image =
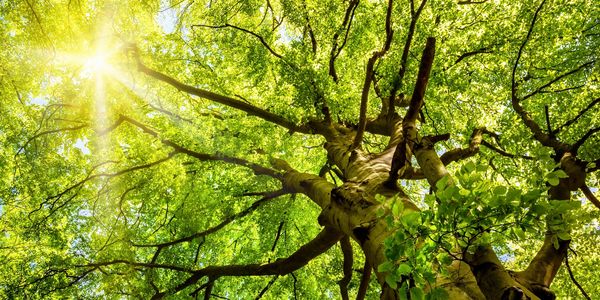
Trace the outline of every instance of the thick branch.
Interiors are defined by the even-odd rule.
[[[298,250],[288,257],[283,259],[279,259],[272,263],[262,264],[237,265],[217,266],[211,266],[195,271],[193,275],[169,292],[174,293],[194,284],[200,279],[205,276],[215,279],[224,276],[253,276],[276,275],[285,275],[295,271],[303,267],[316,257],[330,248],[342,238],[343,234],[332,228],[326,227],[312,240],[298,249]]]
[[[484,129],[475,129],[472,134],[470,140],[468,148],[454,149],[444,153],[440,158],[444,165],[448,165],[449,163],[467,158],[473,156],[479,152],[479,147],[483,140],[483,136]]]
[[[395,182],[399,176],[398,171],[405,166],[405,162],[410,160],[412,156],[412,150],[417,139],[417,134],[416,121],[424,101],[424,96],[435,54],[435,38],[428,37],[422,57],[416,82],[409,106],[402,122],[403,136],[402,142],[398,144],[394,152],[390,172],[390,176],[388,182]]]
[[[279,259],[272,263],[264,264],[237,265],[219,266],[210,266],[196,272],[202,276],[211,276],[215,277],[228,276],[248,276],[271,275],[285,275],[299,269],[307,264],[313,259],[330,248],[343,237],[342,233],[332,228],[326,227],[312,240],[298,249],[298,250],[288,257],[283,259]]]
[[[425,48],[423,52],[416,83],[413,92],[407,113],[406,114],[403,121],[403,128],[405,123],[414,123],[423,104],[426,89],[435,54],[435,38],[429,37],[427,40]]]

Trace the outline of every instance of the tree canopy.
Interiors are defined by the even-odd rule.
[[[13,299],[163,299],[213,298],[234,299],[588,299],[600,295],[599,213],[600,159],[600,7],[596,1],[402,0],[252,0],[72,1],[0,1],[0,291],[0,298]]]

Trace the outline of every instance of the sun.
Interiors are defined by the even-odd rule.
[[[98,52],[92,56],[85,58],[83,66],[83,72],[89,74],[96,74],[106,72],[109,68],[109,54],[105,53]]]

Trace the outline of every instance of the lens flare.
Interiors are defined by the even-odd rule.
[[[93,74],[106,72],[109,67],[108,56],[110,55],[103,53],[97,53],[92,56],[85,59],[83,66],[83,72],[89,74]]]

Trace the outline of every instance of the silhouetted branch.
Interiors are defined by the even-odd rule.
[[[409,56],[412,41],[418,20],[427,0],[422,0],[419,6],[415,12],[414,5],[414,0],[410,0],[411,14],[411,20],[407,34],[401,58],[400,66],[398,72],[398,77],[394,79],[388,102],[389,100],[387,113],[388,117],[392,116],[395,110],[396,95],[398,91],[401,87],[406,72],[408,60],[408,54]]]
[[[507,152],[495,146],[484,140],[482,140],[480,144],[495,152],[501,155],[502,156],[510,158],[519,158],[529,160],[533,160],[534,158],[530,156],[524,155],[518,155],[510,153]]]
[[[456,4],[462,5],[475,4],[482,4],[487,2],[487,0],[474,1],[472,0],[468,0],[464,1],[460,1]]]
[[[353,251],[352,246],[348,235],[340,240],[340,245],[343,255],[343,268],[342,268],[344,276],[338,283],[342,300],[349,300],[348,289],[348,285],[352,278],[353,255]]]
[[[242,211],[232,215],[226,218],[218,224],[205,230],[197,232],[188,236],[177,239],[172,241],[154,244],[142,244],[132,243],[132,246],[139,247],[153,247],[162,248],[185,242],[189,242],[195,239],[203,237],[216,232],[234,221],[246,216],[251,213],[264,204],[270,200],[283,195],[287,193],[283,190],[278,190],[265,195],[261,199],[256,201],[249,207]]]
[[[211,28],[216,29],[227,28],[227,27],[235,29],[244,32],[253,36],[256,37],[271,54],[280,59],[283,59],[283,56],[273,50],[272,48],[266,41],[262,36],[254,32],[234,25],[228,24],[227,23],[223,25],[209,25],[199,24],[191,25],[192,28],[197,27]]]
[[[539,14],[546,1],[543,0],[536,10],[527,34],[526,37],[520,47],[512,70],[511,81],[511,103],[514,110],[519,115],[523,122],[531,131],[535,139],[545,146],[564,152],[569,151],[571,147],[570,146],[555,139],[548,134],[544,133],[540,127],[531,117],[520,104],[521,99],[518,98],[517,91],[518,85],[516,79],[516,72],[524,49],[530,38]]]
[[[179,145],[170,140],[160,138],[159,134],[143,124],[131,118],[122,115],[123,120],[139,128],[146,133],[160,140],[161,143],[174,149],[178,153],[182,153],[195,158],[201,161],[221,161],[246,167],[252,170],[257,175],[266,175],[275,178],[279,178],[282,176],[276,171],[240,158],[227,156],[219,154],[213,154],[199,153]]]
[[[486,54],[493,53],[488,47],[484,47],[477,50],[472,51],[464,53],[458,57],[456,61],[455,60],[454,65],[458,64],[458,63],[467,58],[478,54]]]
[[[587,62],[568,72],[562,74],[553,79],[547,83],[541,86],[532,92],[523,97],[520,101],[523,101],[539,93],[548,87],[560,80],[581,70],[592,65],[595,61],[591,61]]]
[[[275,239],[272,246],[271,250],[272,252],[276,250],[275,249],[279,240],[281,236],[281,232],[285,223],[284,221],[281,221],[278,227],[278,228]]]
[[[174,87],[183,92],[216,102],[228,106],[241,110],[247,113],[258,117],[264,120],[281,126],[288,129],[293,132],[310,133],[310,129],[305,126],[298,126],[278,115],[272,113],[268,111],[239,100],[187,85],[167,75],[149,68],[142,63],[138,56],[137,58],[138,66],[138,70],[143,73],[158,80],[162,81]]]
[[[81,125],[79,126],[78,126],[62,128],[51,130],[40,132],[36,134],[27,140],[23,146],[19,148],[19,150],[15,153],[19,154],[22,151],[34,140],[42,136],[54,133],[56,133],[68,131],[74,131],[82,129],[88,126],[86,125]]]
[[[592,300],[583,288],[575,278],[573,274],[572,270],[569,263],[568,256],[569,258],[568,252],[567,255],[565,257],[565,263],[569,276],[572,281],[577,287],[581,292],[584,297],[588,300]]]
[[[555,134],[561,131],[562,129],[571,125],[577,121],[580,118],[588,111],[596,105],[596,104],[600,103],[600,98],[597,98],[591,102],[573,118],[569,120],[562,125],[555,129],[554,129],[553,133]]]
[[[589,129],[581,138],[574,143],[572,147],[574,153],[575,152],[576,154],[577,151],[587,140],[589,138],[595,133],[600,131],[600,127],[596,127],[596,128]]]
[[[317,54],[317,46],[318,48],[317,42],[315,37],[314,32],[310,24],[310,18],[309,20],[308,10],[306,6],[306,1],[303,1],[303,4],[305,12],[305,16],[306,24],[311,43],[312,48],[313,56]]]
[[[600,202],[592,192],[587,185],[584,184],[584,185],[580,187],[581,190],[588,200],[595,206],[599,209],[600,209]]]
[[[265,264],[232,265],[220,266],[211,266],[192,272],[195,273],[182,283],[174,288],[169,290],[169,293],[175,293],[195,283],[202,278],[206,276],[213,280],[225,276],[253,276],[276,275],[285,275],[301,268],[313,259],[330,248],[342,238],[343,234],[332,228],[326,227],[312,240],[299,248],[296,252],[284,259],[279,259],[274,262]]]
[[[351,0],[347,9],[345,13],[344,19],[340,28],[336,32],[333,37],[332,50],[331,48],[329,63],[329,75],[333,78],[334,82],[338,82],[338,78],[337,73],[335,69],[335,61],[341,52],[347,41],[347,39],[351,26],[355,11],[359,3],[359,0]],[[345,28],[345,35],[342,43],[338,48],[338,39],[341,33]]]
[[[267,284],[261,291],[257,296],[255,299],[255,300],[259,300],[268,290],[272,285],[278,278],[280,276],[276,275],[267,283]]]
[[[374,75],[374,63],[388,51],[391,45],[393,35],[393,31],[391,27],[391,18],[393,7],[393,0],[389,0],[388,2],[385,27],[386,31],[386,37],[382,49],[373,53],[372,57],[368,60],[365,78],[362,90],[359,120],[358,128],[351,148],[355,149],[361,145],[367,121],[367,110],[369,91]]]
[[[362,275],[359,287],[357,294],[356,300],[364,300],[367,292],[371,275],[372,271],[371,267],[365,259],[365,261],[363,269],[363,275]]]

